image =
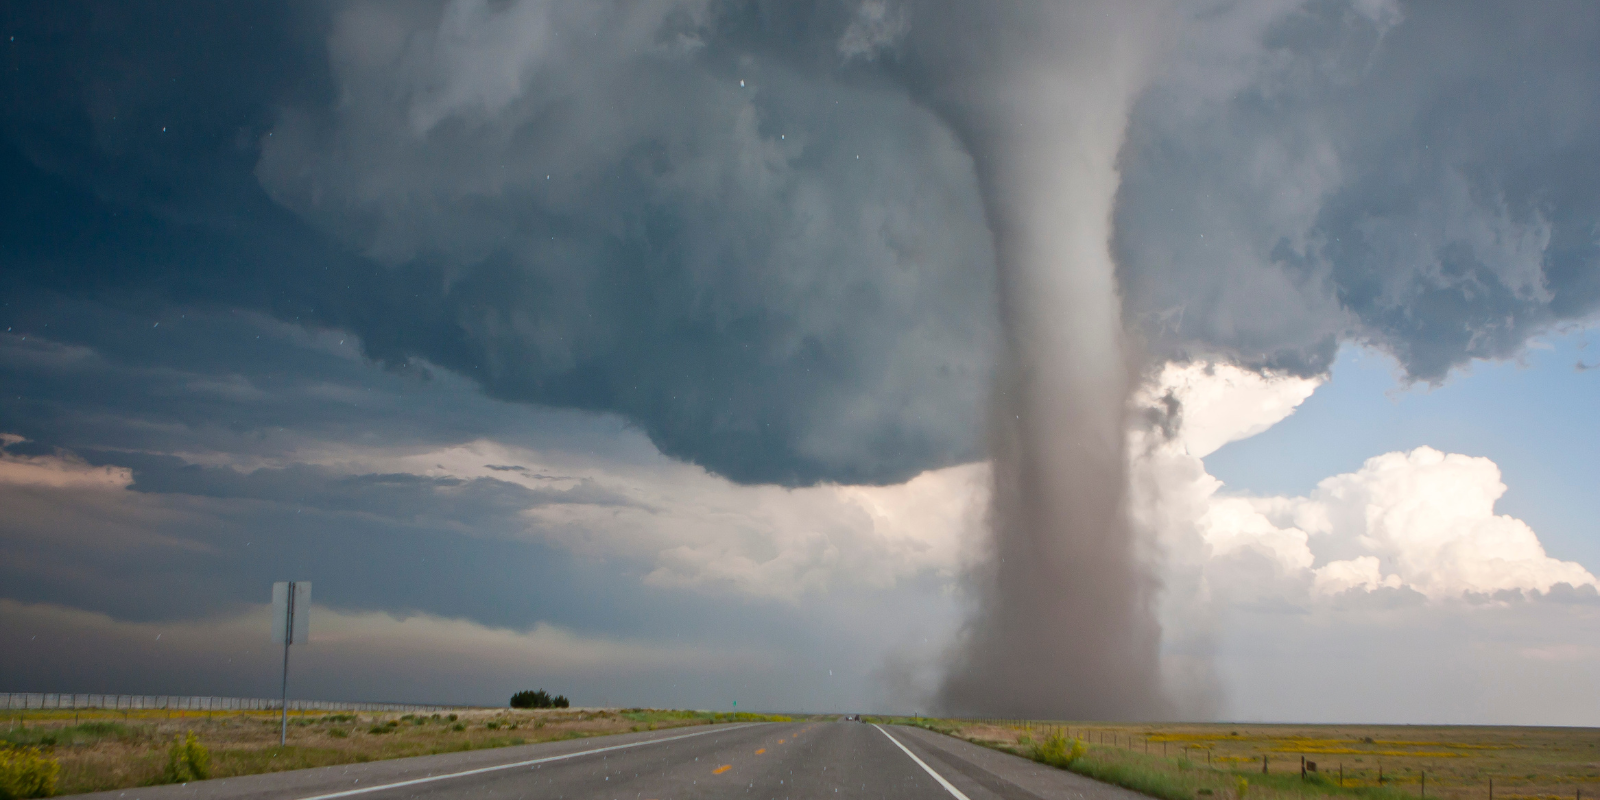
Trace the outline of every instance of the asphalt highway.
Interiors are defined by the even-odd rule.
[[[1141,795],[921,729],[850,722],[762,723],[687,728],[386,761],[100,793],[79,796],[128,800],[395,800],[399,798],[524,800],[688,800],[694,798],[881,798],[885,800],[1047,800],[1149,800]]]

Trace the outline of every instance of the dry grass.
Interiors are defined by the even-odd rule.
[[[280,718],[277,712],[57,711],[18,712],[3,721],[0,744],[41,745],[62,765],[57,792],[65,794],[159,784],[167,759],[166,750],[175,736],[192,730],[212,755],[211,776],[217,778],[601,735],[763,717],[696,712],[605,709],[504,710],[486,709],[443,714],[291,712],[287,747],[278,746]]]
[[[1488,800],[1492,778],[1495,800],[1575,800],[1582,796],[1600,800],[1600,729],[1454,726],[1266,725],[1220,724],[1109,725],[1085,723],[1034,723],[1032,727],[939,719],[930,726],[982,744],[1024,752],[1030,742],[1056,727],[1089,743],[1089,756],[1080,771],[1109,768],[1161,778],[1173,788],[1153,794],[1174,798],[1235,797],[1237,776],[1252,781],[1247,793],[1251,800],[1314,796],[1421,797],[1426,772],[1426,798],[1444,800]],[[1319,768],[1310,781],[1300,781],[1301,756]],[[1267,759],[1268,775],[1261,775],[1262,757]]]

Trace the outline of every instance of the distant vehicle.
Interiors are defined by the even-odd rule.
[[[861,721],[860,714],[854,714],[852,715],[845,715],[843,719],[846,721]]]

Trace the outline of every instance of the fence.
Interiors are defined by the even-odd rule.
[[[282,710],[282,699],[203,696],[159,696],[93,693],[0,693],[5,710],[100,709],[129,710],[170,710],[213,711]],[[370,702],[347,702],[304,700],[288,700],[288,708],[292,711],[380,711],[431,712],[475,708],[470,706],[434,705]]]

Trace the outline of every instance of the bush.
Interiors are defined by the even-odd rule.
[[[1053,732],[1031,747],[1030,755],[1034,760],[1064,769],[1083,756],[1087,750],[1082,741],[1077,739],[1068,739],[1059,732]]]
[[[168,762],[162,777],[166,783],[185,783],[195,780],[204,780],[210,776],[210,758],[208,752],[191,730],[186,736],[176,736],[168,752]]]
[[[524,691],[518,692],[511,697],[509,704],[512,708],[568,708],[570,704],[566,697],[559,695],[552,697],[545,689],[534,691]]]
[[[1249,781],[1243,777],[1238,777],[1236,785],[1236,799],[1243,800],[1247,795],[1249,787]]]
[[[54,794],[60,770],[59,763],[54,759],[46,757],[40,749],[32,747],[14,748],[0,746],[0,799],[49,797]]]

